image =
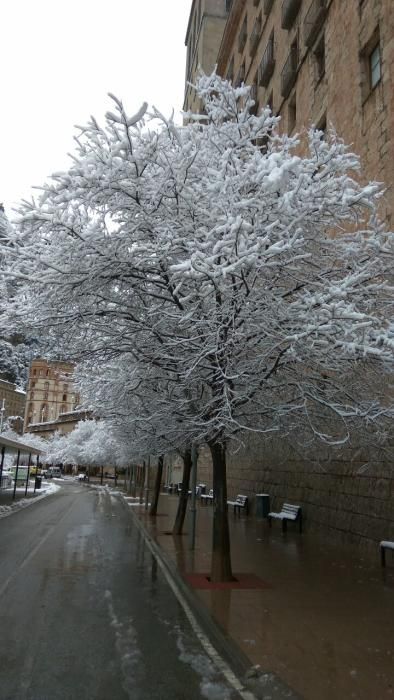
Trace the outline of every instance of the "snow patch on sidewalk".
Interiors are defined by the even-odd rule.
[[[62,487],[56,483],[51,483],[42,488],[40,493],[36,496],[19,500],[8,505],[0,505],[0,519],[8,516],[41,500],[45,497],[54,493]],[[15,493],[20,493],[25,491],[25,487],[21,488],[17,488]],[[7,493],[11,496],[13,489],[8,489],[2,492]]]
[[[178,634],[177,641],[177,645],[179,652],[179,657],[182,662],[189,665],[201,678],[200,685],[201,696],[209,700],[229,700],[234,697],[233,692],[221,682],[220,675],[212,662],[207,655],[195,650],[187,650],[184,636],[180,630],[175,628]]]

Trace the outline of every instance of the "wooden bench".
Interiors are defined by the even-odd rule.
[[[394,555],[394,542],[392,541],[381,541],[380,543],[381,563],[382,567],[386,567],[386,550],[392,550],[392,551]]]
[[[201,504],[212,503],[213,503],[213,489],[210,489],[209,493],[207,494],[201,494],[200,496]]]
[[[284,503],[280,512],[272,512],[268,513],[268,519],[270,527],[272,518],[279,519],[282,521],[282,531],[286,533],[287,527],[287,521],[299,521],[299,531],[302,532],[302,510],[300,506],[294,505],[288,503]]]
[[[244,495],[240,494],[238,494],[235,500],[228,500],[227,503],[229,506],[233,506],[234,510],[234,515],[238,512],[239,516],[241,512],[241,509],[245,509],[247,514],[248,512],[248,497]]]

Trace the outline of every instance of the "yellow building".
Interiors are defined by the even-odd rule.
[[[58,419],[59,415],[75,410],[79,402],[79,396],[72,383],[72,376],[74,367],[71,363],[60,361],[49,362],[43,359],[37,359],[32,362],[30,368],[25,412],[24,431],[29,431],[32,425],[52,422]]]
[[[13,383],[0,379],[0,422],[2,427],[9,417],[23,417],[25,412],[26,392],[19,388]],[[19,433],[18,426],[14,424],[13,426]]]

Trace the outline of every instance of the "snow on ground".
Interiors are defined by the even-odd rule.
[[[9,516],[15,512],[27,507],[47,496],[52,494],[59,490],[61,486],[52,482],[50,483],[44,483],[35,497],[23,498],[8,505],[0,505],[0,519]],[[13,491],[13,487],[2,490],[2,493],[11,495]],[[24,493],[26,487],[17,487],[16,493]]]

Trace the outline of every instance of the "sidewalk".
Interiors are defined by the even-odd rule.
[[[375,565],[355,556],[350,547],[329,544],[321,537],[309,533],[299,534],[298,529],[289,525],[287,535],[282,536],[280,522],[274,522],[271,530],[267,521],[244,515],[236,519],[229,513],[232,550],[233,574],[252,574],[259,579],[259,588],[194,588],[196,594],[225,633],[231,637],[253,665],[259,665],[262,671],[275,673],[296,692],[308,700],[362,700],[394,698],[394,558],[389,553],[386,569],[381,569],[377,551]],[[187,579],[187,574],[210,573],[212,506],[198,506],[196,546],[194,552],[190,551],[188,534],[175,538],[171,534],[178,497],[161,493],[157,518],[151,518],[141,506],[132,510],[159,545],[176,564],[181,576],[192,586],[198,577]],[[253,576],[246,580],[253,587]]]

